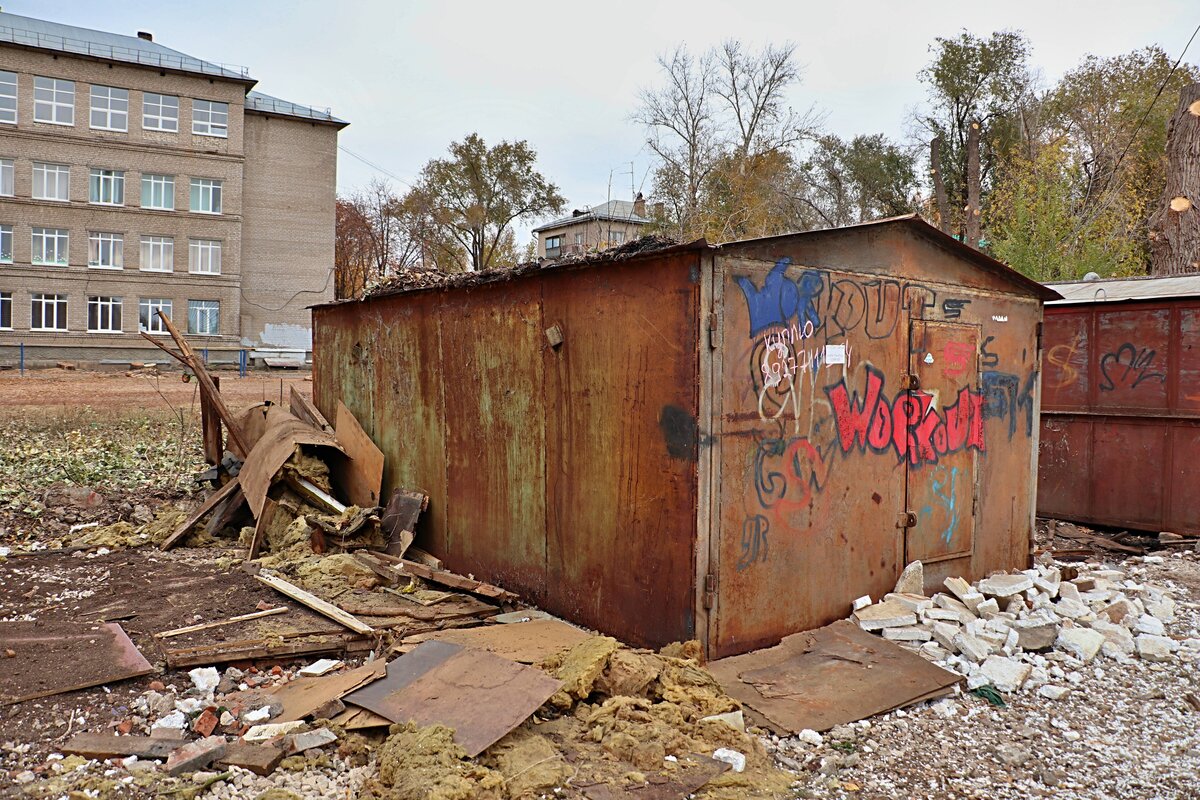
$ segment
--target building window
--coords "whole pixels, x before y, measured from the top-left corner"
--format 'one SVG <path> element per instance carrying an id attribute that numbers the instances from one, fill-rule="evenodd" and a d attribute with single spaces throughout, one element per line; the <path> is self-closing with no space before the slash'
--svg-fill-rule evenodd
<path id="1" fill-rule="evenodd" d="M 194 212 L 220 214 L 222 210 L 222 181 L 209 179 L 192 178 L 190 185 L 190 210 Z"/>
<path id="2" fill-rule="evenodd" d="M 7 196 L 13 196 L 15 189 L 15 167 L 13 159 L 0 159 L 0 195 Z"/>
<path id="3" fill-rule="evenodd" d="M 545 250 L 547 257 L 555 257 L 561 254 L 562 236 L 553 236 L 546 239 Z"/>
<path id="4" fill-rule="evenodd" d="M 17 95 L 18 81 L 16 72 L 0 71 L 0 123 L 17 124 Z"/>
<path id="5" fill-rule="evenodd" d="M 122 333 L 122 322 L 121 318 L 122 306 L 122 298 L 106 296 L 89 296 L 88 301 L 88 332 L 105 333 Z"/>
<path id="6" fill-rule="evenodd" d="M 74 81 L 42 77 L 35 77 L 35 100 L 34 117 L 37 122 L 70 126 L 74 124 Z"/>
<path id="7" fill-rule="evenodd" d="M 140 269 L 144 271 L 165 272 L 173 272 L 173 238 L 158 236 L 141 236 L 141 248 Z"/>
<path id="8" fill-rule="evenodd" d="M 142 174 L 141 207 L 149 209 L 174 210 L 174 176 L 153 174 Z"/>
<path id="9" fill-rule="evenodd" d="M 31 298 L 31 330 L 40 331 L 67 331 L 67 295 L 61 294 L 32 293 Z"/>
<path id="10" fill-rule="evenodd" d="M 625 242 L 625 231 L 620 231 L 610 230 L 609 234 L 610 236 L 610 243 L 615 244 L 619 244 Z"/>
<path id="11" fill-rule="evenodd" d="M 12 263 L 13 259 L 13 229 L 11 225 L 0 225 L 0 263 Z"/>
<path id="12" fill-rule="evenodd" d="M 221 242 L 216 240 L 190 239 L 189 244 L 189 272 L 203 274 L 221 274 Z"/>
<path id="13" fill-rule="evenodd" d="M 168 299 L 142 298 L 139 302 L 139 330 L 144 332 L 157 333 L 168 333 L 167 329 L 158 315 L 159 310 L 169 319 L 172 315 L 172 301 Z"/>
<path id="14" fill-rule="evenodd" d="M 124 205 L 124 188 L 125 180 L 123 171 L 100 169 L 93 168 L 90 173 L 89 190 L 89 202 L 95 204 Z"/>
<path id="15" fill-rule="evenodd" d="M 12 330 L 12 292 L 0 292 L 0 329 L 7 330 Z"/>
<path id="16" fill-rule="evenodd" d="M 45 228 L 34 227 L 32 231 L 32 249 L 31 260 L 33 264 L 66 266 L 68 262 L 68 253 L 69 235 L 67 229 Z"/>
<path id="17" fill-rule="evenodd" d="M 123 269 L 123 238 L 121 234 L 101 232 L 89 232 L 89 245 L 88 266 L 93 268 L 110 269 Z"/>
<path id="18" fill-rule="evenodd" d="M 188 300 L 188 333 L 202 335 L 219 335 L 219 301 Z"/>
<path id="19" fill-rule="evenodd" d="M 192 132 L 195 134 L 226 138 L 228 134 L 228 103 L 195 99 L 193 103 L 193 113 Z"/>
<path id="20" fill-rule="evenodd" d="M 61 201 L 69 201 L 69 186 L 70 170 L 69 166 L 40 162 L 33 162 L 33 185 L 32 194 L 34 199 Z"/>
<path id="21" fill-rule="evenodd" d="M 574 234 L 574 244 L 577 246 L 582 246 L 584 243 L 584 233 L 579 232 Z"/>
<path id="22" fill-rule="evenodd" d="M 179 102 L 179 97 L 150 93 L 143 93 L 143 121 L 142 125 L 144 129 L 171 132 L 178 132 Z"/>
<path id="23" fill-rule="evenodd" d="M 90 128 L 119 131 L 128 131 L 128 90 L 120 88 L 92 85 L 90 99 Z"/>

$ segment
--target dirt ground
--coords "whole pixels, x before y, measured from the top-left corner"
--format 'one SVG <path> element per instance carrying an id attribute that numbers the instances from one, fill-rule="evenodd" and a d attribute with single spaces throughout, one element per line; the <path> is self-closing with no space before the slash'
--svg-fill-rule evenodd
<path id="1" fill-rule="evenodd" d="M 14 370 L 0 372 L 0 408 L 23 407 L 57 407 L 74 408 L 89 407 L 98 412 L 186 408 L 198 408 L 199 400 L 197 382 L 183 382 L 181 371 L 163 371 L 157 376 L 146 371 L 124 372 L 97 372 L 55 369 L 27 371 L 24 377 Z M 286 401 L 291 387 L 295 386 L 307 396 L 311 396 L 311 372 L 292 370 L 255 371 L 242 378 L 231 370 L 213 373 L 220 378 L 222 395 L 233 408 L 241 408 L 263 400 Z"/>

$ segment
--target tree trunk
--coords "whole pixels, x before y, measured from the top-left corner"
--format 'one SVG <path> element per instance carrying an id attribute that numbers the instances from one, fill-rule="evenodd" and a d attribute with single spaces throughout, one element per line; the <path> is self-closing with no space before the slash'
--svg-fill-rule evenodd
<path id="1" fill-rule="evenodd" d="M 1193 83 L 1182 91 L 1179 104 L 1168 128 L 1166 184 L 1164 194 L 1149 219 L 1149 241 L 1152 275 L 1172 275 L 1200 272 L 1200 213 L 1195 206 L 1200 200 L 1200 83 Z"/>
<path id="2" fill-rule="evenodd" d="M 968 124 L 967 151 L 967 172 L 966 176 L 967 194 L 967 203 L 965 211 L 965 242 L 971 247 L 978 248 L 981 235 L 981 212 L 980 207 L 981 197 L 980 154 L 980 124 L 976 120 Z"/>
<path id="3" fill-rule="evenodd" d="M 938 227 L 945 233 L 950 234 L 950 215 L 949 202 L 943 176 L 941 156 L 942 142 L 941 137 L 935 137 L 930 144 L 930 162 L 934 191 L 936 210 L 938 217 Z"/>

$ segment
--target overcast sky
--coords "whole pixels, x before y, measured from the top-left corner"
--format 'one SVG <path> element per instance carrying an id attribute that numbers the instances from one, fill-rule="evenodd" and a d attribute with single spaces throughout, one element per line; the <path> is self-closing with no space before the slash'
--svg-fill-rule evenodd
<path id="1" fill-rule="evenodd" d="M 352 123 L 340 136 L 341 146 L 378 166 L 374 168 L 344 152 L 339 153 L 339 191 L 351 192 L 378 174 L 402 189 L 428 159 L 442 155 L 448 143 L 476 130 L 488 142 L 526 138 L 538 153 L 540 169 L 557 183 L 573 208 L 603 202 L 609 195 L 621 199 L 650 184 L 644 131 L 630 120 L 640 88 L 658 81 L 657 56 L 681 42 L 698 53 L 732 36 L 752 46 L 793 41 L 805 78 L 792 94 L 794 107 L 815 105 L 826 114 L 825 129 L 843 136 L 880 132 L 904 138 L 911 109 L 925 97 L 916 75 L 929 59 L 928 48 L 936 36 L 949 36 L 964 28 L 981 37 L 1005 27 L 1023 30 L 1032 42 L 1034 62 L 1051 82 L 1091 52 L 1106 57 L 1155 43 L 1177 58 L 1200 19 L 1200 5 L 1193 0 L 1004 0 L 1000 2 L 809 2 L 721 2 L 714 0 L 679 2 L 411 2 L 380 0 L 205 0 L 201 2 L 162 0 L 6 0 L 4 11 L 121 33 L 151 30 L 157 42 L 200 58 L 248 67 L 262 92 L 325 109 Z M 1187 61 L 1200 62 L 1200 43 L 1194 43 Z"/>

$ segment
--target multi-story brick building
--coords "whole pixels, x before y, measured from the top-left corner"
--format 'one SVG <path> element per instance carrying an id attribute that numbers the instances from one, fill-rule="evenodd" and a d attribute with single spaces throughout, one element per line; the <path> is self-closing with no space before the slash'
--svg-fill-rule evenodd
<path id="1" fill-rule="evenodd" d="M 256 82 L 244 69 L 209 63 L 156 44 L 148 33 L 124 36 L 0 13 L 0 363 L 14 363 L 21 344 L 28 364 L 70 360 L 117 363 L 144 359 L 156 351 L 138 332 L 162 333 L 155 311 L 161 309 L 214 361 L 235 361 L 242 349 L 258 357 L 301 357 L 311 350 L 310 305 L 332 299 L 337 135 L 348 123 L 322 112 L 251 91 Z"/>
<path id="2" fill-rule="evenodd" d="M 543 258 L 555 258 L 569 254 L 602 250 L 639 237 L 652 220 L 647 217 L 646 203 L 640 192 L 633 201 L 612 200 L 589 209 L 573 211 L 570 216 L 554 220 L 532 229 L 538 238 L 538 257 Z"/>

